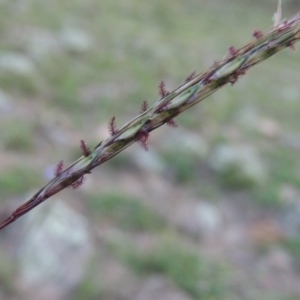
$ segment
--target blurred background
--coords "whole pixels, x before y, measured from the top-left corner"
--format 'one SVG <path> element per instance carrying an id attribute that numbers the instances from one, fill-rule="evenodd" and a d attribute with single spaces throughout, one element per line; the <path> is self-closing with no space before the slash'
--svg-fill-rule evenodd
<path id="1" fill-rule="evenodd" d="M 286 300 L 300 299 L 300 152 L 299 51 L 286 50 L 252 69 L 233 86 L 226 86 L 205 101 L 177 117 L 178 129 L 164 126 L 151 133 L 148 153 L 135 144 L 95 170 L 78 190 L 66 189 L 0 232 L 0 299 L 59 299 L 188 300 L 233 300 L 237 299 Z M 164 79 L 168 90 L 174 89 L 193 71 L 202 72 L 226 54 L 230 46 L 241 47 L 251 40 L 254 29 L 266 32 L 272 25 L 272 17 L 277 7 L 277 0 L 254 1 L 230 0 L 143 1 L 133 0 L 75 0 L 71 1 L 3 0 L 0 5 L 0 211 L 1 221 L 51 179 L 56 165 L 62 159 L 66 167 L 82 155 L 78 142 L 83 138 L 91 147 L 108 136 L 107 122 L 115 115 L 119 127 L 137 115 L 144 100 L 152 104 L 158 99 L 157 84 Z M 300 1 L 285 0 L 283 4 L 283 19 L 300 11 Z"/>

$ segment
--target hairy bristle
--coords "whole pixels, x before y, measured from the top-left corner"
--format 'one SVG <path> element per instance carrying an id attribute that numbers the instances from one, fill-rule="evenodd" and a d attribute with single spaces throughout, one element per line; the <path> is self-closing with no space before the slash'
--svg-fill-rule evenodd
<path id="1" fill-rule="evenodd" d="M 255 30 L 252 35 L 254 36 L 252 37 L 256 37 L 254 38 L 259 39 L 263 37 L 263 33 L 259 30 Z"/>
<path id="2" fill-rule="evenodd" d="M 230 46 L 228 50 L 230 55 L 231 56 L 235 56 L 237 52 L 237 50 L 232 46 Z"/>
<path id="3" fill-rule="evenodd" d="M 235 72 L 232 76 L 233 76 L 232 79 L 231 78 L 229 82 L 231 83 L 231 85 L 235 84 L 238 80 L 238 78 L 246 73 L 246 71 L 244 70 L 239 70 Z"/>
<path id="4" fill-rule="evenodd" d="M 190 74 L 188 75 L 190 76 L 186 77 L 185 82 L 187 82 L 191 80 L 195 77 L 196 73 L 196 71 L 194 71 Z"/>
<path id="5" fill-rule="evenodd" d="M 170 99 L 166 99 L 157 105 L 157 109 L 156 110 L 157 112 L 161 112 L 168 109 L 169 103 L 173 100 L 171 97 Z M 166 92 L 166 95 L 170 94 L 168 93 L 170 92 Z"/>
<path id="6" fill-rule="evenodd" d="M 80 143 L 80 147 L 82 151 L 83 156 L 87 157 L 88 156 L 92 153 L 91 152 L 89 148 L 87 146 L 84 140 L 81 140 Z"/>
<path id="7" fill-rule="evenodd" d="M 75 189 L 79 188 L 84 182 L 85 180 L 85 178 L 83 174 L 81 177 L 71 184 L 72 188 Z"/>
<path id="8" fill-rule="evenodd" d="M 142 130 L 138 132 L 137 137 L 137 141 L 143 149 L 147 151 L 149 150 L 148 143 L 149 134 L 146 130 Z"/>
<path id="9" fill-rule="evenodd" d="M 163 81 L 161 81 L 158 86 L 159 94 L 162 98 L 166 97 L 169 93 L 165 88 L 165 82 Z"/>
<path id="10" fill-rule="evenodd" d="M 116 123 L 116 119 L 115 116 L 113 116 L 110 121 L 108 127 L 110 135 L 113 136 L 117 131 Z"/>
<path id="11" fill-rule="evenodd" d="M 165 123 L 171 127 L 175 128 L 179 126 L 178 125 L 174 120 L 175 119 L 171 119 L 169 120 Z"/>
<path id="12" fill-rule="evenodd" d="M 148 104 L 146 100 L 145 99 L 142 103 L 141 108 L 140 114 L 141 113 L 145 112 L 148 108 Z"/>
<path id="13" fill-rule="evenodd" d="M 63 171 L 63 164 L 64 166 L 62 159 L 56 166 L 54 171 L 54 175 L 57 176 L 59 176 Z"/>

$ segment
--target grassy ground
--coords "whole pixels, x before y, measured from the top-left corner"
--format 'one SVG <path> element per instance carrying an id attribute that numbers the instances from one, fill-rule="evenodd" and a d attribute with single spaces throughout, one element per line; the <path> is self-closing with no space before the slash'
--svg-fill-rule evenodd
<path id="1" fill-rule="evenodd" d="M 4 257 L 0 274 L 0 299 L 31 299 L 53 295 L 48 299 L 153 299 L 153 294 L 170 299 L 176 294 L 181 299 L 237 299 L 288 300 L 299 299 L 299 224 L 296 214 L 300 201 L 299 68 L 299 52 L 285 51 L 251 70 L 233 87 L 227 86 L 199 105 L 176 118 L 179 128 L 161 128 L 151 134 L 148 154 L 135 145 L 96 170 L 78 191 L 67 190 L 29 214 L 40 216 L 40 225 L 52 206 L 61 201 L 73 211 L 85 216 L 92 247 L 85 259 L 75 255 L 73 261 L 83 261 L 79 271 L 73 265 L 68 251 L 59 251 L 55 244 L 49 245 L 50 257 L 56 254 L 69 281 L 55 288 L 54 264 L 37 282 L 26 284 L 20 250 L 32 233 L 47 235 L 41 226 L 34 227 L 17 222 L 1 234 L 0 254 Z M 157 84 L 163 79 L 169 89 L 173 89 L 192 71 L 200 72 L 225 55 L 229 46 L 241 47 L 250 40 L 254 29 L 265 31 L 271 27 L 277 1 L 201 1 L 197 0 L 179 1 L 92 1 L 3 1 L 0 5 L 0 214 L 4 219 L 9 212 L 50 179 L 53 166 L 62 159 L 68 164 L 80 156 L 79 141 L 83 139 L 92 146 L 108 136 L 107 123 L 114 114 L 119 127 L 138 113 L 143 99 L 152 103 L 158 99 Z M 285 1 L 283 8 L 284 18 L 295 14 L 300 7 L 297 1 Z M 163 290 L 148 288 L 154 277 L 163 285 Z M 28 251 L 37 251 L 32 242 Z M 71 280 L 73 272 L 80 275 Z"/>

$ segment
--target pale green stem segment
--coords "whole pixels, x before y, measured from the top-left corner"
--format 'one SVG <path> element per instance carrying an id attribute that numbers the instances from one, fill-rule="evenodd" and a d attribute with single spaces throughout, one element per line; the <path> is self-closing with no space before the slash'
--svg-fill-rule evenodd
<path id="1" fill-rule="evenodd" d="M 10 217 L 0 224 L 0 229 L 5 227 L 27 212 L 47 199 L 78 180 L 97 166 L 116 155 L 129 146 L 137 140 L 141 132 L 148 134 L 153 130 L 167 122 L 192 106 L 206 98 L 223 86 L 228 83 L 233 83 L 252 66 L 265 60 L 276 53 L 284 49 L 289 47 L 293 48 L 295 43 L 300 39 L 300 12 L 293 17 L 279 24 L 268 33 L 259 38 L 254 40 L 242 48 L 235 51 L 234 55 L 229 55 L 218 63 L 216 63 L 207 71 L 196 76 L 153 104 L 148 110 L 140 114 L 134 119 L 126 124 L 112 136 L 103 141 L 93 148 L 88 156 L 81 157 L 68 168 L 59 175 L 52 179 L 46 186 L 36 193 L 33 197 L 18 208 L 12 213 Z"/>

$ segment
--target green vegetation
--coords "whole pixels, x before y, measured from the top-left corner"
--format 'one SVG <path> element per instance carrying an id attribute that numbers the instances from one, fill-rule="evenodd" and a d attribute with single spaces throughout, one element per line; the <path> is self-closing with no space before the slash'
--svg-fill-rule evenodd
<path id="1" fill-rule="evenodd" d="M 103 289 L 101 285 L 101 283 L 99 283 L 99 279 L 96 274 L 97 274 L 96 265 L 91 264 L 96 262 L 92 259 L 90 264 L 86 271 L 86 273 L 81 281 L 75 288 L 72 292 L 72 297 L 68 298 L 74 300 L 80 300 L 84 298 L 91 299 L 102 299 Z"/>
<path id="2" fill-rule="evenodd" d="M 41 180 L 39 179 L 40 175 L 31 168 L 27 167 L 24 165 L 6 170 L 2 170 L 0 174 L 0 196 L 2 200 L 6 197 L 14 195 L 19 195 L 28 191 L 30 187 L 33 188 L 39 185 Z"/>
<path id="3" fill-rule="evenodd" d="M 294 257 L 297 264 L 298 269 L 300 269 L 300 237 L 293 237 L 295 238 L 291 238 L 284 242 L 284 246 L 293 256 Z"/>
<path id="4" fill-rule="evenodd" d="M 33 123 L 28 120 L 25 121 L 17 119 L 9 119 L 2 124 L 6 128 L 2 133 L 1 138 L 1 142 L 3 146 L 6 151 L 15 151 L 20 153 L 24 152 L 25 153 L 30 153 L 34 148 L 34 141 L 33 143 L 34 135 L 34 127 Z"/>
<path id="5" fill-rule="evenodd" d="M 125 244 L 114 245 L 113 249 L 118 257 L 126 264 L 130 266 L 134 271 L 141 275 L 158 274 L 162 274 L 168 277 L 176 284 L 196 299 L 226 299 L 226 288 L 225 284 L 226 278 L 226 271 L 224 267 L 214 262 L 208 260 L 197 252 L 188 248 L 181 243 L 169 239 L 161 238 L 153 249 L 149 249 L 145 251 L 140 251 L 135 248 Z"/>
<path id="6" fill-rule="evenodd" d="M 133 230 L 157 230 L 163 227 L 164 221 L 161 216 L 160 216 L 150 208 L 149 208 L 138 199 L 120 192 L 113 192 L 109 193 L 90 196 L 88 200 L 88 204 L 89 208 L 93 215 L 95 219 L 105 221 L 112 220 L 118 224 L 122 229 Z"/>
<path id="7" fill-rule="evenodd" d="M 176 182 L 183 184 L 189 182 L 194 179 L 197 175 L 197 161 L 199 157 L 190 153 L 189 151 L 184 151 L 181 149 L 175 149 L 164 153 L 163 156 L 169 171 L 170 175 L 174 178 Z"/>

